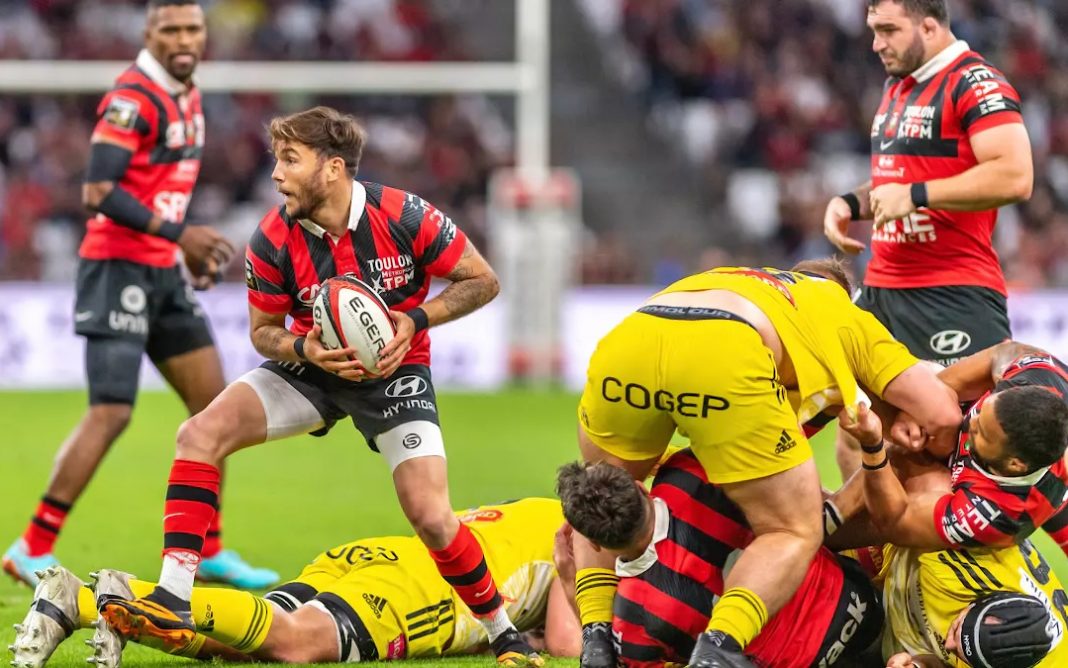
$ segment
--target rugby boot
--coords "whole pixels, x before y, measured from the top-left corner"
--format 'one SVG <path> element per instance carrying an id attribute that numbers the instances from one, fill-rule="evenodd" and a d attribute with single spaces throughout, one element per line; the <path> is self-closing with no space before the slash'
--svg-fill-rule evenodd
<path id="1" fill-rule="evenodd" d="M 754 664 L 745 657 L 738 644 L 734 639 L 720 631 L 706 631 L 699 635 L 688 664 L 688 668 L 755 668 Z"/>
<path id="2" fill-rule="evenodd" d="M 8 549 L 3 556 L 2 561 L 3 570 L 16 580 L 35 588 L 39 584 L 39 579 L 36 573 L 52 567 L 58 567 L 59 563 L 52 553 L 48 553 L 37 556 L 30 556 L 24 539 L 20 537 Z"/>
<path id="3" fill-rule="evenodd" d="M 279 576 L 275 571 L 264 568 L 256 568 L 244 561 L 238 553 L 232 550 L 223 550 L 209 558 L 202 558 L 195 577 L 200 581 L 224 583 L 242 589 L 264 589 L 271 586 L 279 581 Z"/>
<path id="4" fill-rule="evenodd" d="M 617 661 L 612 641 L 611 624 L 604 622 L 598 622 L 585 625 L 582 630 L 582 649 L 580 657 L 580 668 L 615 668 Z"/>
<path id="5" fill-rule="evenodd" d="M 501 634 L 490 645 L 496 656 L 498 666 L 509 668 L 541 668 L 544 664 L 544 659 L 525 641 L 520 633 L 513 627 Z"/>
<path id="6" fill-rule="evenodd" d="M 28 613 L 21 623 L 14 626 L 16 632 L 15 641 L 8 648 L 14 655 L 11 665 L 17 668 L 39 668 L 44 665 L 59 645 L 74 632 L 77 626 L 78 614 L 78 593 L 83 584 L 73 573 L 59 566 L 54 566 L 35 574 L 38 582 Z"/>
<path id="7" fill-rule="evenodd" d="M 103 616 L 99 616 L 93 626 L 94 631 L 93 636 L 85 641 L 93 650 L 93 655 L 87 658 L 88 662 L 103 668 L 119 668 L 126 639 L 123 635 L 111 627 Z M 130 600 L 135 598 L 129 583 L 134 576 L 124 572 L 112 569 L 102 569 L 89 575 L 94 581 L 91 587 L 94 591 L 98 609 L 108 602 L 119 600 Z"/>
<path id="8" fill-rule="evenodd" d="M 171 654 L 180 654 L 188 651 L 197 638 L 189 603 L 175 596 L 165 589 L 158 586 L 149 595 L 135 600 L 112 598 L 103 602 L 98 610 L 112 630 L 128 640 Z"/>

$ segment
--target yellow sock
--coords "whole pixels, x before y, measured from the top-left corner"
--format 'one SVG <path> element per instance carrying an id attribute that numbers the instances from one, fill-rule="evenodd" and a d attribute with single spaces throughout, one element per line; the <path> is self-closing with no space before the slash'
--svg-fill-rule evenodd
<path id="1" fill-rule="evenodd" d="M 79 590 L 77 599 L 78 613 L 77 623 L 79 628 L 89 628 L 94 624 L 98 616 L 95 596 L 92 590 L 88 587 L 82 586 Z"/>
<path id="2" fill-rule="evenodd" d="M 712 631 L 716 630 L 721 631 L 735 639 L 744 649 L 760 631 L 767 621 L 768 615 L 766 605 L 753 591 L 740 587 L 733 587 L 725 592 L 713 609 L 707 630 Z"/>
<path id="3" fill-rule="evenodd" d="M 576 602 L 579 609 L 581 625 L 585 626 L 592 623 L 603 622 L 611 623 L 613 602 L 619 579 L 615 572 L 610 569 L 600 568 L 587 568 L 576 571 Z"/>

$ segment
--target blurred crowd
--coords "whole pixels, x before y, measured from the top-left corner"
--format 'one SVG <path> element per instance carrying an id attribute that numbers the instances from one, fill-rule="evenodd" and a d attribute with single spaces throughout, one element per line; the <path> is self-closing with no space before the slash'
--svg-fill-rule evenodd
<path id="1" fill-rule="evenodd" d="M 866 180 L 869 129 L 885 76 L 865 25 L 867 2 L 855 0 L 581 0 L 615 75 L 645 101 L 650 128 L 671 142 L 712 187 L 721 187 L 726 216 L 739 226 L 745 253 L 770 262 L 786 262 L 829 252 L 821 232 L 823 208 L 829 195 L 849 189 Z M 1025 120 L 1032 140 L 1036 164 L 1036 187 L 1031 202 L 1002 212 L 996 239 L 1009 278 L 1017 287 L 1068 286 L 1068 67 L 1068 46 L 1062 37 L 1068 30 L 1068 4 L 1060 0 L 950 0 L 953 31 L 1003 70 L 1024 98 Z"/>
<path id="2" fill-rule="evenodd" d="M 484 240 L 486 185 L 492 170 L 513 160 L 512 131 L 498 109 L 482 96 L 424 97 L 359 96 L 330 98 L 296 96 L 208 94 L 204 101 L 208 132 L 200 179 L 188 214 L 191 221 L 218 225 L 238 244 L 246 240 L 264 213 L 279 202 L 269 175 L 272 166 L 263 130 L 270 117 L 323 102 L 359 116 L 368 129 L 369 140 L 359 178 L 403 186 L 446 210 L 479 244 Z M 76 267 L 76 252 L 86 216 L 79 199 L 98 95 L 0 96 L 0 279 L 70 280 Z M 316 2 L 281 0 L 211 0 L 202 3 L 209 19 L 208 59 L 420 61 L 464 59 L 456 44 L 447 39 L 448 25 L 424 0 L 321 0 Z M 23 3 L 0 3 L 0 59 L 109 59 L 131 61 L 141 46 L 145 3 L 131 0 L 35 0 Z M 240 262 L 230 268 L 239 280 Z"/>

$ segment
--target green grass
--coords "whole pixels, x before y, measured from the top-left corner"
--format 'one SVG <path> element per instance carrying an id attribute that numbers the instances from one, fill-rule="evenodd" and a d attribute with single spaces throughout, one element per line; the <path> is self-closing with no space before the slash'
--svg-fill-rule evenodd
<path id="1" fill-rule="evenodd" d="M 229 461 L 223 498 L 225 543 L 259 565 L 269 566 L 289 578 L 322 549 L 358 537 L 410 532 L 395 499 L 387 467 L 379 456 L 369 451 L 351 424 L 341 423 L 325 438 L 300 437 L 239 452 Z M 86 578 L 89 571 L 101 567 L 121 568 L 152 580 L 158 574 L 164 484 L 173 454 L 173 435 L 184 414 L 178 399 L 167 393 L 142 394 L 134 419 L 71 514 L 56 552 L 65 565 Z M 574 394 L 508 391 L 495 394 L 442 394 L 440 404 L 450 466 L 451 497 L 457 508 L 530 495 L 552 496 L 554 469 L 578 455 L 574 445 Z M 45 486 L 55 451 L 84 411 L 83 393 L 0 393 L 0 483 L 4 512 L 0 514 L 0 551 L 23 530 Z M 0 640 L 5 648 L 13 636 L 11 625 L 23 617 L 32 592 L 5 579 L 0 584 Z M 84 630 L 59 648 L 50 665 L 65 666 L 85 665 Z M 816 447 L 825 487 L 838 484 L 831 445 L 824 436 Z M 183 661 L 133 646 L 126 653 L 127 664 L 179 664 Z M 1059 549 L 1042 533 L 1037 542 L 1062 579 L 1068 577 L 1068 563 Z M 486 656 L 420 662 L 452 668 L 493 664 Z M 574 667 L 578 661 L 554 660 L 551 665 Z"/>

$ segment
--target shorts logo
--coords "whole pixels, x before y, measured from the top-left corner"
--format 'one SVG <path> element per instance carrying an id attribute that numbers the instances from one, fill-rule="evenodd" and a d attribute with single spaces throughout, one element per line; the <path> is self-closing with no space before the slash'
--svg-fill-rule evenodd
<path id="1" fill-rule="evenodd" d="M 412 433 L 408 433 L 402 440 L 403 447 L 410 450 L 418 448 L 421 444 L 421 438 L 418 434 Z"/>
<path id="2" fill-rule="evenodd" d="M 775 454 L 782 454 L 795 447 L 796 445 L 796 440 L 792 437 L 784 430 L 781 433 L 780 438 L 775 449 Z"/>
<path id="3" fill-rule="evenodd" d="M 427 382 L 419 376 L 411 375 L 407 375 L 399 378 L 390 383 L 387 387 L 385 391 L 386 396 L 392 398 L 409 398 L 421 394 L 427 390 L 428 386 Z"/>
<path id="4" fill-rule="evenodd" d="M 971 343 L 971 338 L 969 334 L 960 330 L 944 330 L 933 335 L 929 342 L 930 348 L 935 352 L 941 355 L 955 355 L 960 353 L 967 349 Z"/>
<path id="5" fill-rule="evenodd" d="M 140 286 L 134 285 L 129 285 L 123 289 L 120 295 L 120 303 L 123 309 L 130 313 L 137 314 L 142 312 L 146 306 L 147 300 L 145 292 Z"/>

